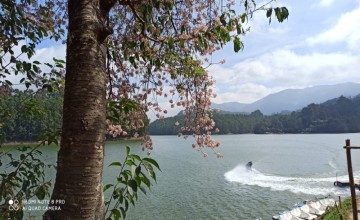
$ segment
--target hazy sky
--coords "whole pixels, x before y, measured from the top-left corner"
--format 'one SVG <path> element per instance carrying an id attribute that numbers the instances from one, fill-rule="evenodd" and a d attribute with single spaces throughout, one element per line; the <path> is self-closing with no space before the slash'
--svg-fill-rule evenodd
<path id="1" fill-rule="evenodd" d="M 277 6 L 286 6 L 290 11 L 289 19 L 280 24 L 273 18 L 270 26 L 264 12 L 257 12 L 249 23 L 251 30 L 243 39 L 246 48 L 241 52 L 234 54 L 232 42 L 222 50 L 213 55 L 214 61 L 226 58 L 225 65 L 214 65 L 209 68 L 209 72 L 217 80 L 216 89 L 218 96 L 213 102 L 219 103 L 233 101 L 245 103 L 250 103 L 262 98 L 271 93 L 290 88 L 302 88 L 315 85 L 334 84 L 345 82 L 360 82 L 360 0 L 344 0 L 340 1 L 330 0 L 277 0 Z M 57 45 L 53 46 L 49 45 L 37 51 L 36 59 L 46 62 L 51 61 L 52 57 L 65 57 L 65 45 Z"/>

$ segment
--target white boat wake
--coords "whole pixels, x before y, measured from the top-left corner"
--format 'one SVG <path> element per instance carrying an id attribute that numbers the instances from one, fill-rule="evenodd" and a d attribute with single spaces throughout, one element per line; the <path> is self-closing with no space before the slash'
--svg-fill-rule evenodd
<path id="1" fill-rule="evenodd" d="M 337 177 L 317 178 L 295 177 L 291 177 L 279 176 L 262 173 L 253 168 L 249 170 L 243 165 L 238 165 L 233 169 L 229 171 L 224 174 L 226 180 L 230 182 L 236 182 L 244 185 L 257 186 L 261 187 L 268 188 L 275 191 L 290 191 L 296 193 L 301 193 L 315 195 L 327 195 L 331 194 L 340 195 L 345 195 L 350 194 L 349 188 L 343 188 L 335 187 L 333 184 Z M 344 179 L 349 178 L 346 176 L 341 176 L 337 179 Z"/>

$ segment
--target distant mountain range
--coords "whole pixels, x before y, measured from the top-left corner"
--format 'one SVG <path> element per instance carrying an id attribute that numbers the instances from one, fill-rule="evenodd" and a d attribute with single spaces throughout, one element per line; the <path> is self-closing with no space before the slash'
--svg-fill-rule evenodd
<path id="1" fill-rule="evenodd" d="M 271 94 L 253 103 L 249 104 L 240 103 L 236 102 L 231 102 L 219 104 L 212 104 L 212 108 L 228 112 L 233 112 L 250 113 L 256 110 L 260 110 L 264 115 L 270 115 L 275 113 L 288 112 L 299 110 L 312 103 L 319 104 L 331 99 L 337 98 L 338 96 L 353 97 L 360 93 L 360 84 L 356 83 L 341 83 L 343 84 L 330 85 L 326 85 L 309 87 L 302 89 L 289 89 L 281 91 L 277 93 Z"/>
<path id="2" fill-rule="evenodd" d="M 261 111 L 257 110 L 249 114 L 244 114 L 224 112 L 214 112 L 213 116 L 216 126 L 220 131 L 220 134 L 234 134 L 253 133 L 257 134 L 276 133 L 282 134 L 283 133 L 355 133 L 360 132 L 360 94 L 351 98 L 342 96 L 332 99 L 320 104 L 310 104 L 299 110 L 290 112 L 289 114 L 281 114 L 263 115 Z M 149 133 L 152 135 L 174 135 L 180 132 L 181 126 L 176 126 L 175 123 L 184 124 L 185 116 L 181 114 L 152 122 L 149 127 Z M 193 134 L 190 132 L 184 134 Z"/>

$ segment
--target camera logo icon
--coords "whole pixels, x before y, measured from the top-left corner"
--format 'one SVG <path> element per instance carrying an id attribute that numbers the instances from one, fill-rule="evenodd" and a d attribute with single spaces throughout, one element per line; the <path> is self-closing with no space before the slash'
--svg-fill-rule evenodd
<path id="1" fill-rule="evenodd" d="M 9 210 L 12 211 L 18 211 L 20 207 L 19 205 L 19 201 L 16 199 L 12 200 L 14 199 L 10 199 L 8 202 L 9 206 Z"/>

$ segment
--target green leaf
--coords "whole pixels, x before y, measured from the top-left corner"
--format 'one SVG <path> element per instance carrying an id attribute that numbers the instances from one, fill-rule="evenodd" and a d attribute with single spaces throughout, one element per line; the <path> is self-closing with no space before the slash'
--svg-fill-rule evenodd
<path id="1" fill-rule="evenodd" d="M 120 166 L 121 168 L 122 164 L 119 162 L 114 162 L 110 164 L 109 167 L 112 166 Z"/>
<path id="2" fill-rule="evenodd" d="M 181 39 L 180 42 L 180 47 L 183 47 L 181 48 L 185 47 L 185 40 Z"/>
<path id="3" fill-rule="evenodd" d="M 50 84 L 49 86 L 48 84 L 47 89 L 50 93 L 53 92 L 53 88 Z"/>
<path id="4" fill-rule="evenodd" d="M 24 180 L 22 187 L 22 190 L 25 191 L 28 187 L 30 185 L 30 181 L 28 180 Z"/>
<path id="5" fill-rule="evenodd" d="M 272 13 L 272 10 L 274 9 L 270 8 L 269 8 L 266 13 L 267 18 L 271 17 Z"/>
<path id="6" fill-rule="evenodd" d="M 246 19 L 247 22 L 248 18 L 246 13 L 243 13 L 241 17 L 241 22 L 244 23 Z"/>
<path id="7" fill-rule="evenodd" d="M 136 175 L 136 172 L 135 171 L 137 167 L 136 165 L 132 165 L 131 168 L 131 172 L 133 179 Z"/>
<path id="8" fill-rule="evenodd" d="M 126 152 L 128 156 L 130 152 L 130 147 L 128 146 L 126 146 Z"/>
<path id="9" fill-rule="evenodd" d="M 137 68 L 136 61 L 135 63 L 135 58 L 136 57 L 133 56 L 129 57 L 129 60 L 132 65 L 136 68 Z"/>
<path id="10" fill-rule="evenodd" d="M 241 25 L 237 20 L 236 22 L 236 26 L 237 34 L 241 34 L 242 32 Z"/>
<path id="11" fill-rule="evenodd" d="M 141 166 L 137 166 L 139 167 L 136 167 L 135 172 L 136 175 L 138 176 L 141 172 Z"/>
<path id="12" fill-rule="evenodd" d="M 135 176 L 134 179 L 136 182 L 137 186 L 140 186 L 142 181 L 141 182 L 141 178 L 139 176 Z"/>
<path id="13" fill-rule="evenodd" d="M 28 52 L 27 51 L 27 49 L 26 45 L 23 45 L 21 48 L 21 52 L 24 53 Z"/>
<path id="14" fill-rule="evenodd" d="M 148 162 L 155 166 L 156 167 L 160 170 L 161 170 L 158 164 L 154 159 L 150 158 L 143 158 L 143 160 Z"/>
<path id="15" fill-rule="evenodd" d="M 127 157 L 138 160 L 139 161 L 141 161 L 141 158 L 137 155 L 134 154 L 130 155 Z"/>
<path id="16" fill-rule="evenodd" d="M 123 216 L 123 218 L 124 220 L 126 216 L 126 212 L 124 208 L 122 207 L 120 207 L 121 212 Z"/>
<path id="17" fill-rule="evenodd" d="M 195 74 L 198 75 L 204 75 L 205 74 L 205 70 L 201 67 L 199 67 L 195 66 L 194 71 L 195 69 Z"/>
<path id="18" fill-rule="evenodd" d="M 149 163 L 145 161 L 143 161 L 144 166 L 148 172 L 149 174 L 155 181 L 156 183 L 156 175 L 154 171 L 153 172 L 153 168 L 150 163 Z"/>
<path id="19" fill-rule="evenodd" d="M 144 175 L 140 177 L 141 181 L 147 186 L 148 186 L 149 189 L 151 185 L 150 183 L 150 180 Z"/>
<path id="20" fill-rule="evenodd" d="M 132 188 L 129 186 L 126 188 L 129 190 L 127 190 L 130 196 L 134 196 L 134 192 Z"/>
<path id="21" fill-rule="evenodd" d="M 103 187 L 103 192 L 104 192 L 109 189 L 109 188 L 113 186 L 113 184 L 108 184 Z"/>
<path id="22" fill-rule="evenodd" d="M 126 160 L 126 164 L 129 166 L 135 165 L 136 167 L 136 164 L 131 160 Z"/>
<path id="23" fill-rule="evenodd" d="M 131 179 L 131 180 L 128 181 L 128 185 L 131 187 L 134 192 L 137 192 L 137 185 L 136 181 Z"/>
<path id="24" fill-rule="evenodd" d="M 121 174 L 127 182 L 128 179 L 128 175 L 125 171 L 121 173 Z"/>
<path id="25" fill-rule="evenodd" d="M 223 26 L 226 26 L 227 23 L 225 17 L 226 14 L 222 14 L 220 17 L 220 20 Z"/>
<path id="26" fill-rule="evenodd" d="M 157 182 L 156 179 L 156 174 L 157 173 L 153 172 L 151 174 L 150 172 L 150 176 L 155 180 L 153 181 Z"/>
<path id="27" fill-rule="evenodd" d="M 43 200 L 45 198 L 46 192 L 44 188 L 45 187 L 40 187 L 40 189 L 39 187 L 35 193 L 36 197 L 40 200 Z"/>
<path id="28" fill-rule="evenodd" d="M 169 35 L 168 42 L 169 49 L 173 49 L 174 45 L 174 39 L 170 36 Z"/>
<path id="29" fill-rule="evenodd" d="M 54 56 L 53 58 L 54 62 L 59 63 L 65 64 L 65 61 L 64 60 L 56 59 Z"/>
<path id="30" fill-rule="evenodd" d="M 121 174 L 124 178 L 126 182 L 129 178 L 129 175 L 125 172 L 127 171 L 123 171 Z"/>
<path id="31" fill-rule="evenodd" d="M 9 80 L 5 80 L 5 81 L 10 87 L 12 84 Z"/>
<path id="32" fill-rule="evenodd" d="M 247 0 L 245 0 L 244 5 L 245 8 L 247 9 L 249 6 L 249 4 Z"/>
<path id="33" fill-rule="evenodd" d="M 280 8 L 275 8 L 275 13 L 277 18 L 279 22 L 282 22 L 282 18 L 280 10 Z"/>
<path id="34" fill-rule="evenodd" d="M 235 37 L 234 42 L 234 50 L 236 53 L 241 50 L 241 42 L 239 38 L 237 37 Z"/>
<path id="35" fill-rule="evenodd" d="M 140 190 L 146 195 L 146 193 L 147 193 L 145 188 L 141 186 L 139 186 Z"/>
<path id="36" fill-rule="evenodd" d="M 111 209 L 113 210 L 111 211 L 113 215 L 115 220 L 119 220 L 121 216 L 120 211 L 119 210 L 114 208 L 115 209 Z"/>
<path id="37" fill-rule="evenodd" d="M 13 217 L 15 218 L 13 219 L 23 219 L 24 213 L 22 209 L 20 209 L 20 210 L 15 212 Z"/>
<path id="38" fill-rule="evenodd" d="M 282 12 L 282 16 L 284 20 L 287 19 L 288 19 L 289 13 L 288 9 L 285 7 L 280 8 L 282 9 L 281 12 Z"/>
<path id="39" fill-rule="evenodd" d="M 25 82 L 26 89 L 27 87 L 28 89 L 31 85 L 31 83 L 27 82 Z"/>
<path id="40" fill-rule="evenodd" d="M 50 68 L 51 68 L 55 67 L 49 63 L 43 63 Z"/>
<path id="41" fill-rule="evenodd" d="M 275 11 L 276 16 L 278 20 L 280 23 L 284 21 L 284 20 L 288 18 L 289 14 L 289 13 L 286 7 L 282 7 L 280 8 L 276 8 L 274 9 Z"/>

